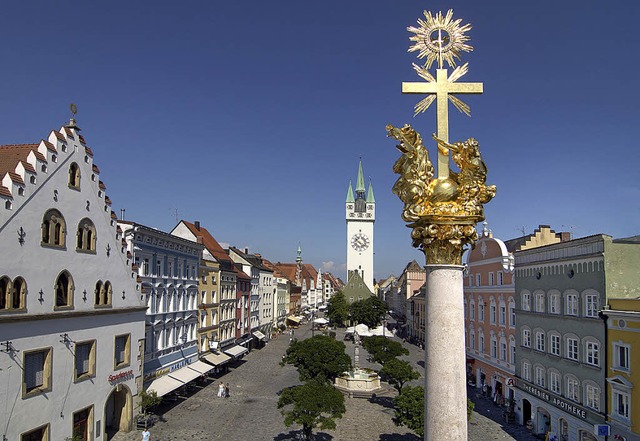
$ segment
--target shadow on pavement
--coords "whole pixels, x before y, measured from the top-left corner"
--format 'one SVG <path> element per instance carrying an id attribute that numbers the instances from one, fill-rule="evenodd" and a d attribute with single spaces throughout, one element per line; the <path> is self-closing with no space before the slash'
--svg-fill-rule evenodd
<path id="1" fill-rule="evenodd" d="M 301 430 L 297 430 L 295 431 L 291 431 L 287 433 L 281 433 L 276 436 L 272 439 L 275 441 L 288 441 L 301 440 L 303 439 Z M 322 432 L 317 433 L 313 433 L 312 438 L 315 441 L 329 441 L 333 439 L 332 435 Z"/>
<path id="2" fill-rule="evenodd" d="M 381 434 L 378 440 L 381 441 L 416 441 L 421 440 L 423 439 L 414 434 L 401 434 L 396 433 L 392 434 Z"/>
<path id="3" fill-rule="evenodd" d="M 393 409 L 394 407 L 393 401 L 393 397 L 383 396 L 374 396 L 369 399 L 369 400 L 372 404 L 376 404 L 386 408 Z"/>

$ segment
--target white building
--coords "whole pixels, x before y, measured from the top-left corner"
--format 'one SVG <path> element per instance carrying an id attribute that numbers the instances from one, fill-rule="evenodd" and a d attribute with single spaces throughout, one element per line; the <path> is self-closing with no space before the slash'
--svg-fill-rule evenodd
<path id="1" fill-rule="evenodd" d="M 118 222 L 123 232 L 127 247 L 137 266 L 142 283 L 146 307 L 146 318 L 144 356 L 144 381 L 146 390 L 154 390 L 160 397 L 199 377 L 203 373 L 200 369 L 212 369 L 198 360 L 197 318 L 198 314 L 198 275 L 203 245 L 136 223 L 122 220 Z M 186 367 L 195 363 L 199 363 L 194 366 Z"/>
<path id="2" fill-rule="evenodd" d="M 142 386 L 142 374 L 144 330 L 144 309 L 137 277 L 119 231 L 90 149 L 72 119 L 71 124 L 49 134 L 46 139 L 36 144 L 0 146 L 0 242 L 2 246 L 0 257 L 0 425 L 2 440 L 62 440 L 75 434 L 86 440 L 104 440 L 114 432 L 131 430 L 138 392 Z"/>
<path id="3" fill-rule="evenodd" d="M 347 247 L 347 283 L 352 272 L 358 272 L 370 291 L 374 294 L 374 269 L 373 265 L 374 243 L 375 201 L 371 182 L 365 197 L 365 188 L 362 165 L 360 160 L 355 191 L 355 198 L 351 182 L 349 184 L 346 201 Z"/>

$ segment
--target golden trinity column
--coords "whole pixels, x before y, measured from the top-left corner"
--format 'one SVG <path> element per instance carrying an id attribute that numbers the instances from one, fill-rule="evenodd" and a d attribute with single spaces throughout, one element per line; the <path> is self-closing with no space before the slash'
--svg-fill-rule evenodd
<path id="1" fill-rule="evenodd" d="M 461 53 L 472 51 L 465 32 L 472 28 L 469 24 L 461 25 L 461 19 L 453 20 L 453 11 L 449 10 L 446 15 L 424 11 L 425 19 L 418 19 L 419 26 L 406 28 L 412 33 L 410 52 L 418 51 L 418 59 L 426 59 L 423 65 L 413 64 L 414 71 L 427 82 L 402 83 L 402 93 L 428 94 L 415 107 L 415 115 L 425 112 L 433 102 L 437 102 L 437 133 L 432 135 L 438 147 L 437 177 L 421 135 L 409 125 L 399 128 L 387 125 L 388 136 L 397 140 L 401 157 L 394 163 L 393 170 L 400 175 L 392 189 L 404 203 L 402 217 L 411 229 L 412 245 L 424 252 L 426 259 L 427 280 L 425 346 L 425 402 L 424 439 L 431 441 L 448 440 L 467 441 L 467 421 L 462 255 L 466 247 L 474 245 L 478 237 L 475 226 L 484 219 L 483 206 L 495 196 L 496 187 L 486 185 L 487 168 L 480 155 L 478 142 L 473 138 L 451 144 L 448 138 L 448 102 L 452 103 L 458 110 L 470 116 L 470 108 L 455 95 L 462 94 L 479 94 L 483 92 L 483 83 L 468 83 L 456 82 L 468 72 L 468 63 L 456 67 Z M 438 65 L 435 77 L 429 72 L 434 62 Z M 457 170 L 450 170 L 449 151 Z M 453 70 L 449 76 L 445 63 Z"/>

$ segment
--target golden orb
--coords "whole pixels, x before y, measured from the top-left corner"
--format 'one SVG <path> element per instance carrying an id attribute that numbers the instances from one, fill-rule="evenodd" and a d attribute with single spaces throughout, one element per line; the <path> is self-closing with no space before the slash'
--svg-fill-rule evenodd
<path id="1" fill-rule="evenodd" d="M 432 195 L 430 199 L 434 202 L 447 202 L 455 200 L 458 194 L 458 186 L 456 182 L 450 178 L 440 178 L 433 180 L 430 184 L 430 194 Z"/>

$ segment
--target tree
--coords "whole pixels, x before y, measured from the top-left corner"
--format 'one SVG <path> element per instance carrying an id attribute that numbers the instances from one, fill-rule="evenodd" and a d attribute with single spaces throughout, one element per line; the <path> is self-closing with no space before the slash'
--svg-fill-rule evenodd
<path id="1" fill-rule="evenodd" d="M 139 394 L 140 398 L 140 407 L 144 416 L 146 416 L 146 411 L 150 408 L 152 408 L 160 404 L 162 400 L 162 397 L 158 397 L 156 391 L 152 390 L 148 392 L 147 391 L 143 391 Z"/>
<path id="2" fill-rule="evenodd" d="M 403 425 L 417 433 L 420 437 L 424 437 L 424 389 L 421 385 L 416 387 L 406 386 L 398 396 L 394 398 L 394 416 L 393 421 L 398 426 Z"/>
<path id="3" fill-rule="evenodd" d="M 374 296 L 367 297 L 367 299 L 352 303 L 349 308 L 351 319 L 354 324 L 362 323 L 371 328 L 378 326 L 382 321 L 386 315 L 387 307 L 383 301 Z"/>
<path id="4" fill-rule="evenodd" d="M 408 355 L 409 351 L 401 343 L 382 336 L 372 336 L 363 338 L 362 345 L 366 351 L 370 354 L 373 360 L 383 365 L 390 360 L 402 355 Z"/>
<path id="5" fill-rule="evenodd" d="M 406 386 L 398 396 L 394 398 L 394 416 L 393 421 L 398 426 L 403 425 L 417 433 L 420 437 L 424 437 L 424 389 L 421 385 L 416 387 Z M 470 419 L 475 404 L 471 400 L 467 399 L 467 411 L 468 419 Z"/>
<path id="6" fill-rule="evenodd" d="M 409 362 L 393 358 L 386 362 L 380 372 L 381 377 L 398 390 L 398 393 L 402 394 L 402 389 L 405 383 L 419 378 L 420 374 L 414 370 L 412 368 Z"/>
<path id="7" fill-rule="evenodd" d="M 320 335 L 314 337 L 300 341 L 296 339 L 289 347 L 280 365 L 290 364 L 296 367 L 301 381 L 316 380 L 320 382 L 332 383 L 337 376 L 351 369 L 351 359 L 345 352 L 345 344 L 328 336 Z"/>
<path id="8" fill-rule="evenodd" d="M 300 386 L 297 386 L 283 390 L 276 406 L 280 409 L 286 406 L 293 405 L 290 410 L 282 410 L 285 426 L 290 427 L 293 423 L 302 425 L 305 440 L 311 439 L 313 429 L 317 427 L 321 429 L 336 429 L 335 419 L 341 418 L 345 411 L 344 396 L 331 385 L 315 381 L 310 381 Z"/>
<path id="9" fill-rule="evenodd" d="M 349 308 L 345 297 L 342 292 L 338 292 L 330 298 L 328 302 L 328 306 L 326 314 L 329 319 L 334 323 L 340 326 L 344 326 L 345 323 L 349 316 Z"/>

